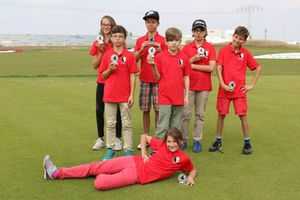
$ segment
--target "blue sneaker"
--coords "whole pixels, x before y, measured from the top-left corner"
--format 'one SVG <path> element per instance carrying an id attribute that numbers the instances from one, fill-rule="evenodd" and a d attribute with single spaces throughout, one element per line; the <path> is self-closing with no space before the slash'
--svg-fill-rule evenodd
<path id="1" fill-rule="evenodd" d="M 133 151 L 131 150 L 126 150 L 128 151 L 124 151 L 124 156 L 133 156 Z"/>
<path id="2" fill-rule="evenodd" d="M 149 156 L 150 155 L 151 156 L 155 154 L 157 152 L 151 149 L 150 150 Z"/>
<path id="3" fill-rule="evenodd" d="M 103 160 L 108 160 L 114 158 L 116 155 L 115 151 L 110 148 L 108 148 L 107 151 L 102 160 L 105 161 Z"/>
<path id="4" fill-rule="evenodd" d="M 183 150 L 187 148 L 187 141 L 183 141 L 183 142 L 180 146 L 181 150 Z"/>
<path id="5" fill-rule="evenodd" d="M 193 143 L 193 152 L 198 153 L 202 151 L 202 146 L 200 142 L 200 141 L 195 140 Z"/>
<path id="6" fill-rule="evenodd" d="M 248 155 L 252 153 L 252 148 L 250 144 L 251 143 L 246 143 L 248 144 L 244 144 L 242 152 L 244 155 Z"/>

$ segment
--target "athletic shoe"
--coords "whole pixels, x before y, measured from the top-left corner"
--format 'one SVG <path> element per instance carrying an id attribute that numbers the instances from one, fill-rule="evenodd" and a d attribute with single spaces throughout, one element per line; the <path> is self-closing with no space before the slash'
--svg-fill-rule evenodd
<path id="1" fill-rule="evenodd" d="M 247 144 L 244 144 L 242 152 L 243 154 L 248 155 L 252 153 L 252 148 L 250 144 L 251 143 Z"/>
<path id="2" fill-rule="evenodd" d="M 140 150 L 141 150 L 141 144 L 138 144 L 137 149 Z M 147 142 L 146 147 L 146 148 L 150 146 Z"/>
<path id="3" fill-rule="evenodd" d="M 222 143 L 217 141 L 215 141 L 209 149 L 210 152 L 220 151 L 221 147 L 222 147 Z"/>
<path id="4" fill-rule="evenodd" d="M 124 156 L 133 156 L 133 151 L 131 150 L 126 150 L 128 151 L 124 151 Z"/>
<path id="5" fill-rule="evenodd" d="M 97 139 L 93 147 L 91 148 L 94 150 L 98 150 L 105 147 L 106 146 L 103 140 L 104 139 L 98 138 L 100 139 Z"/>
<path id="6" fill-rule="evenodd" d="M 122 141 L 118 138 L 117 137 L 115 141 L 115 145 L 114 149 L 117 151 L 123 150 L 122 149 L 122 145 L 123 147 Z"/>
<path id="7" fill-rule="evenodd" d="M 102 160 L 104 161 L 105 160 L 109 160 L 115 157 L 116 155 L 115 151 L 110 148 L 107 148 L 106 154 L 104 156 Z"/>
<path id="8" fill-rule="evenodd" d="M 200 142 L 200 141 L 195 140 L 193 143 L 193 152 L 198 153 L 202 151 L 202 146 Z"/>
<path id="9" fill-rule="evenodd" d="M 183 150 L 187 148 L 187 141 L 183 141 L 183 142 L 180 146 L 181 150 Z"/>
<path id="10" fill-rule="evenodd" d="M 149 155 L 152 156 L 156 153 L 156 151 L 151 149 L 150 148 L 150 152 Z"/>
<path id="11" fill-rule="evenodd" d="M 49 155 L 46 155 L 44 158 L 43 164 L 44 172 L 44 178 L 45 180 L 56 179 L 53 176 L 53 175 L 57 169 L 57 168 L 52 162 Z"/>

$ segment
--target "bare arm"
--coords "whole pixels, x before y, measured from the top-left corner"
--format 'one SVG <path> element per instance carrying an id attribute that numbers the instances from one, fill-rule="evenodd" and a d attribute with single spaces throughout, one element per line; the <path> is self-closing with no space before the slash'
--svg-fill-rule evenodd
<path id="1" fill-rule="evenodd" d="M 131 107 L 133 106 L 134 100 L 135 83 L 135 75 L 136 74 L 132 73 L 130 75 L 130 95 L 128 99 L 128 106 Z"/>
<path id="2" fill-rule="evenodd" d="M 218 79 L 221 87 L 225 90 L 227 91 L 231 91 L 228 85 L 225 84 L 222 76 L 222 67 L 221 65 L 217 65 L 217 66 L 216 70 Z"/>
<path id="3" fill-rule="evenodd" d="M 245 85 L 242 87 L 242 91 L 245 93 L 249 91 L 250 90 L 251 90 L 255 87 L 256 83 L 259 78 L 261 70 L 261 66 L 258 66 L 256 69 L 256 71 L 252 79 L 252 81 L 250 85 Z"/>
<path id="4" fill-rule="evenodd" d="M 94 56 L 92 61 L 92 65 L 95 70 L 99 68 L 101 60 L 103 56 L 103 53 L 100 52 L 99 54 Z"/>
<path id="5" fill-rule="evenodd" d="M 195 176 L 196 178 L 197 172 L 195 168 L 194 169 L 190 171 L 188 176 L 187 179 L 186 185 L 190 185 L 190 186 L 194 185 L 195 181 L 194 180 Z"/>
<path id="6" fill-rule="evenodd" d="M 189 102 L 189 91 L 190 81 L 189 76 L 184 76 L 184 80 L 185 92 L 184 102 L 184 106 L 188 106 Z"/>
<path id="7" fill-rule="evenodd" d="M 208 65 L 201 65 L 195 64 L 191 64 L 192 69 L 205 72 L 210 72 L 210 73 L 214 72 L 215 68 L 216 62 L 215 60 L 211 60 Z"/>
<path id="8" fill-rule="evenodd" d="M 149 56 L 148 58 L 148 62 L 152 67 L 153 74 L 156 80 L 159 80 L 160 79 L 160 75 L 157 69 L 157 66 L 155 62 L 154 61 L 154 57 Z"/>
<path id="9" fill-rule="evenodd" d="M 141 152 L 142 158 L 144 162 L 148 162 L 149 158 L 149 156 L 147 154 L 147 149 L 146 151 L 147 144 L 150 144 L 150 142 L 152 138 L 153 137 L 144 134 L 142 135 L 141 136 L 140 142 L 141 146 Z"/>
<path id="10" fill-rule="evenodd" d="M 104 71 L 102 73 L 102 78 L 104 79 L 108 78 L 111 73 L 116 69 L 116 65 L 112 63 L 111 63 L 108 68 Z"/>
<path id="11" fill-rule="evenodd" d="M 149 43 L 150 42 L 147 41 L 143 42 L 143 43 L 140 49 L 139 50 L 134 52 L 134 55 L 137 62 L 138 62 L 141 57 L 143 50 L 144 52 L 145 47 L 149 45 Z"/>
<path id="12" fill-rule="evenodd" d="M 99 54 L 94 56 L 92 61 L 92 65 L 94 69 L 98 69 L 100 65 L 100 63 L 104 54 L 105 48 L 105 44 L 103 43 L 101 44 L 97 43 L 96 46 L 99 52 Z"/>

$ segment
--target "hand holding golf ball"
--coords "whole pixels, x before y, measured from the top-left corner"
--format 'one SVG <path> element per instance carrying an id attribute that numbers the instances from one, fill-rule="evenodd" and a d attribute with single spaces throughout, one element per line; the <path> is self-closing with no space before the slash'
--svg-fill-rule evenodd
<path id="1" fill-rule="evenodd" d="M 103 40 L 104 42 L 104 37 L 102 35 L 98 35 L 96 40 L 98 40 L 96 41 L 100 44 L 104 43 Z"/>
<path id="2" fill-rule="evenodd" d="M 115 54 L 114 53 L 111 57 L 111 62 L 110 66 L 109 66 L 111 70 L 117 69 L 116 68 L 116 66 L 118 62 L 118 56 Z"/>
<path id="3" fill-rule="evenodd" d="M 148 54 L 152 57 L 154 57 L 155 53 L 156 53 L 156 49 L 154 47 L 150 47 L 148 50 Z"/>
<path id="4" fill-rule="evenodd" d="M 234 81 L 230 81 L 228 85 L 230 91 L 234 91 L 235 87 L 236 87 L 236 83 Z"/>

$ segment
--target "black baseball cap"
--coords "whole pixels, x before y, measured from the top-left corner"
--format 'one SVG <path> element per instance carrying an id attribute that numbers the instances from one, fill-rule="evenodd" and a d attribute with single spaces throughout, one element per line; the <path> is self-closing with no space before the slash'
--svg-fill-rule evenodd
<path id="1" fill-rule="evenodd" d="M 146 12 L 144 17 L 143 18 L 145 21 L 147 18 L 151 18 L 149 17 L 157 19 L 159 22 L 159 13 L 157 11 L 151 10 Z"/>
<path id="2" fill-rule="evenodd" d="M 194 21 L 192 25 L 192 30 L 193 30 L 199 27 L 200 28 L 202 28 L 206 30 L 207 29 L 206 22 L 205 21 L 201 19 L 198 19 Z"/>

